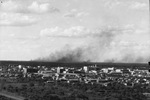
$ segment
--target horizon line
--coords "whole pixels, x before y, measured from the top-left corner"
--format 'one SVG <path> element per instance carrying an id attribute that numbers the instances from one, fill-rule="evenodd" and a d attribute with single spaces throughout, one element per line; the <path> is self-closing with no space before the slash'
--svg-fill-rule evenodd
<path id="1" fill-rule="evenodd" d="M 52 61 L 43 61 L 29 60 L 0 60 L 0 62 L 41 62 L 45 63 L 43 62 L 48 63 L 116 63 L 129 64 L 146 64 L 146 62 L 95 62 L 87 61 L 83 61 L 79 62 L 81 61 L 77 62 L 66 62 Z M 147 63 L 148 65 L 150 62 L 149 60 Z"/>

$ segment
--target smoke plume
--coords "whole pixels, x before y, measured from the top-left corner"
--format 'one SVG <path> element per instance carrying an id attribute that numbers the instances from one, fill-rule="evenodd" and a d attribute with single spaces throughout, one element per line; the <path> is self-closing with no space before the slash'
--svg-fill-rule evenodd
<path id="1" fill-rule="evenodd" d="M 63 47 L 62 49 L 52 53 L 45 57 L 36 59 L 36 60 L 41 61 L 45 61 L 64 62 L 83 62 L 87 61 L 96 62 L 128 62 L 126 63 L 133 62 L 148 62 L 150 59 L 150 51 L 149 53 L 150 47 L 150 43 L 148 42 L 147 42 L 149 38 L 145 38 L 149 36 L 148 32 L 142 32 L 144 31 L 136 32 L 138 31 L 131 28 L 126 28 L 112 27 L 108 27 L 106 28 L 100 29 L 96 29 L 96 31 L 90 30 L 90 31 L 84 28 L 84 37 L 88 40 L 85 42 L 86 43 L 75 48 L 74 47 L 73 49 L 71 44 L 67 49 L 65 46 L 65 50 Z M 83 30 L 80 30 L 80 32 L 78 27 L 77 33 L 78 33 L 78 37 L 75 38 L 79 38 L 83 39 L 83 33 L 79 33 L 82 32 L 83 32 Z M 74 34 L 73 36 L 70 35 L 71 33 L 68 36 L 73 38 Z M 82 34 L 80 38 L 79 36 L 80 36 L 79 34 Z M 70 29 L 69 32 L 71 32 Z M 66 33 L 65 36 L 66 38 Z"/>
<path id="2" fill-rule="evenodd" d="M 72 50 L 68 48 L 66 49 L 61 50 L 63 51 L 57 51 L 53 53 L 46 57 L 42 58 L 39 58 L 36 60 L 45 61 L 60 62 L 67 62 L 65 63 L 70 62 L 80 62 L 84 61 L 83 58 L 84 60 L 83 56 L 84 58 L 83 54 L 84 52 L 82 48 L 77 48 L 73 50 Z"/>

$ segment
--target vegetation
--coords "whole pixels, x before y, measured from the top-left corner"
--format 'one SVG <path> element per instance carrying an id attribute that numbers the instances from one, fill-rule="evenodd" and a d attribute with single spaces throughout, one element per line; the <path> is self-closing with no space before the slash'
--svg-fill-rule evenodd
<path id="1" fill-rule="evenodd" d="M 143 88 L 139 86 L 141 85 L 136 85 L 133 87 L 127 87 L 122 84 L 116 82 L 110 83 L 106 86 L 104 86 L 100 84 L 94 84 L 76 83 L 60 83 L 58 82 L 57 84 L 49 83 L 37 84 L 33 82 L 32 82 L 24 84 L 18 85 L 9 84 L 4 87 L 3 86 L 3 90 L 7 90 L 8 92 L 15 93 L 28 99 L 29 100 L 146 100 L 146 97 L 142 94 Z"/>

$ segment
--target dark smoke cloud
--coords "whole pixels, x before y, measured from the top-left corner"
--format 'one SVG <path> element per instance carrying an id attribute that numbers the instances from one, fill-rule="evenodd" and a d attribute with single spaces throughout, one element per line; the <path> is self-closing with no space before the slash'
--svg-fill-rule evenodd
<path id="1" fill-rule="evenodd" d="M 100 55 L 102 58 L 104 51 L 105 53 L 105 48 L 106 50 L 108 46 L 109 47 L 110 44 L 113 39 L 113 37 L 114 37 L 116 33 L 114 32 L 117 30 L 112 29 L 108 29 L 102 30 L 98 29 L 97 31 L 93 32 L 90 33 L 92 34 L 86 34 L 89 35 L 91 38 L 90 42 L 91 41 L 88 45 L 89 46 L 85 46 L 74 48 L 76 49 L 71 49 L 71 46 L 67 48 L 66 47 L 68 46 L 63 47 L 66 49 L 64 49 L 63 49 L 59 51 L 57 51 L 53 53 L 46 57 L 42 58 L 39 58 L 35 60 L 42 61 L 46 61 L 63 62 L 83 62 L 96 61 L 96 58 L 97 60 Z"/>
<path id="2" fill-rule="evenodd" d="M 130 36 L 130 33 L 126 33 L 129 32 L 127 31 L 134 32 L 127 29 L 119 28 L 105 28 L 103 29 L 99 29 L 95 31 L 91 32 L 91 34 L 88 33 L 86 39 L 88 36 L 88 41 L 86 46 L 84 45 L 77 47 L 74 49 L 70 48 L 72 47 L 70 44 L 70 47 L 60 50 L 50 54 L 49 56 L 37 59 L 35 60 L 42 61 L 46 61 L 65 62 L 83 62 L 87 61 L 96 62 L 124 62 L 128 63 L 137 62 L 146 62 L 150 60 L 150 53 L 148 53 L 148 51 L 150 48 L 149 46 L 143 49 L 141 45 L 131 45 L 131 43 L 130 43 L 126 45 L 119 44 L 121 40 L 119 38 L 124 36 L 124 34 L 127 34 L 127 36 Z M 135 36 L 137 35 L 135 33 L 131 33 Z M 114 43 L 115 43 L 115 45 L 111 45 Z M 140 48 L 142 49 L 139 49 Z"/>
<path id="3" fill-rule="evenodd" d="M 82 62 L 86 59 L 84 59 L 84 54 L 83 56 L 84 52 L 82 48 L 71 49 L 67 48 L 67 49 L 59 51 L 57 51 L 54 53 L 53 53 L 46 57 L 42 58 L 39 58 L 35 60 L 42 61 L 46 61 L 59 62 L 63 62 L 67 63 L 72 62 Z M 88 61 L 90 60 L 85 60 Z"/>

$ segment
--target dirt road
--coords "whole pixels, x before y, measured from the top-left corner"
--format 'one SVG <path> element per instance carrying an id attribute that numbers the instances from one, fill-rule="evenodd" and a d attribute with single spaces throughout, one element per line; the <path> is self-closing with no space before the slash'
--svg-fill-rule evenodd
<path id="1" fill-rule="evenodd" d="M 20 96 L 15 96 L 10 94 L 10 95 L 7 93 L 0 92 L 0 95 L 10 98 L 16 100 L 23 100 L 26 99 Z"/>

